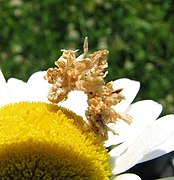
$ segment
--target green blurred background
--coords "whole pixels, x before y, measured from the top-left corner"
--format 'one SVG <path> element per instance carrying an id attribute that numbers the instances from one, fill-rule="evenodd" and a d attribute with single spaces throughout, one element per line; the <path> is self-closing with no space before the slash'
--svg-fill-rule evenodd
<path id="1" fill-rule="evenodd" d="M 84 1 L 76 0 L 0 0 L 0 66 L 6 78 L 15 77 L 26 81 L 31 74 L 40 70 L 44 70 L 54 66 L 54 62 L 61 54 L 61 48 L 82 49 L 83 42 L 86 35 L 89 39 L 89 50 L 92 52 L 101 49 L 108 49 L 110 52 L 109 56 L 107 57 L 109 64 L 107 81 L 125 77 L 141 81 L 141 89 L 136 100 L 147 99 L 153 99 L 163 104 L 164 108 L 164 114 L 174 112 L 174 92 L 173 94 L 174 83 L 174 0 L 112 0 L 108 1 L 104 0 L 86 0 Z"/>

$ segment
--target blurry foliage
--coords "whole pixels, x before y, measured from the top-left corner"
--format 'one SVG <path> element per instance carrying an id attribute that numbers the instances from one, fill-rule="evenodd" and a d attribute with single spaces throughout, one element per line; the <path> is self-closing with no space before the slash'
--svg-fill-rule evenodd
<path id="1" fill-rule="evenodd" d="M 165 108 L 165 113 L 174 112 L 174 95 L 173 91 L 174 85 L 174 12 L 174 0 L 165 1 L 161 0 L 113 0 L 109 1 L 101 0 L 88 0 L 84 1 L 74 0 L 70 1 L 66 0 L 10 0 L 0 0 L 0 66 L 6 78 L 15 77 L 26 81 L 32 73 L 41 70 L 45 70 L 50 67 L 54 67 L 54 62 L 61 54 L 60 50 L 64 48 L 70 49 L 82 48 L 83 42 L 85 36 L 89 36 L 89 46 L 90 52 L 104 48 L 108 49 L 111 52 L 107 58 L 110 66 L 108 69 L 109 73 L 107 80 L 112 80 L 124 77 L 141 81 L 141 90 L 137 99 L 153 99 L 163 104 Z"/>

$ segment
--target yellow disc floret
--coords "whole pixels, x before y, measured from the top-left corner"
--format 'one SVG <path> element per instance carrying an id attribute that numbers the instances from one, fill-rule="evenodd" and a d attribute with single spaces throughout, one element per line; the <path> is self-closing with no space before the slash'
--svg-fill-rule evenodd
<path id="1" fill-rule="evenodd" d="M 82 118 L 67 110 L 58 106 L 44 103 L 38 103 L 22 102 L 5 106 L 0 109 L 0 179 L 76 179 L 87 179 L 94 180 L 92 179 L 102 180 L 109 179 L 111 175 L 111 167 L 109 163 L 109 156 L 106 149 L 103 145 L 98 143 L 98 139 L 94 132 L 85 129 L 85 123 Z"/>

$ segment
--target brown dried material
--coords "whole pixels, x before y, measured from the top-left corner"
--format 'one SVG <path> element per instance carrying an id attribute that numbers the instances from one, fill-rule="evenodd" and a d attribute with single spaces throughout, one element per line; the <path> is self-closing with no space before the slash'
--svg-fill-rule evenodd
<path id="1" fill-rule="evenodd" d="M 89 128 L 93 129 L 94 132 L 100 136 L 98 137 L 102 140 L 100 141 L 104 141 L 108 139 L 108 131 L 110 131 L 114 133 L 115 134 L 117 134 L 114 130 L 109 128 L 107 125 L 107 124 L 111 123 L 115 123 L 118 119 L 118 118 L 123 120 L 127 122 L 127 123 L 131 123 L 131 117 L 128 115 L 124 113 L 122 114 L 115 111 L 112 107 L 113 106 L 117 104 L 122 100 L 125 99 L 123 95 L 121 93 L 122 90 L 121 89 L 114 91 L 113 87 L 113 82 L 109 82 L 104 86 L 102 86 L 102 91 L 100 92 L 93 92 L 87 93 L 88 95 L 88 108 L 86 112 L 87 119 L 89 120 Z"/>
<path id="2" fill-rule="evenodd" d="M 84 53 L 78 57 L 76 57 L 77 50 L 63 50 L 62 56 L 54 64 L 58 67 L 48 69 L 47 73 L 45 77 L 48 81 L 52 85 L 49 92 L 48 97 L 49 100 L 54 103 L 58 103 L 61 101 L 66 100 L 70 91 L 74 90 L 78 90 L 83 91 L 87 94 L 88 98 L 88 108 L 86 111 L 86 115 L 88 122 L 88 129 L 92 129 L 98 136 L 100 141 L 102 142 L 108 139 L 108 130 L 116 134 L 116 132 L 108 127 L 108 123 L 115 123 L 118 118 L 123 120 L 127 122 L 127 123 L 131 123 L 131 119 L 130 116 L 116 112 L 112 107 L 116 105 L 125 98 L 121 93 L 122 89 L 114 90 L 113 87 L 113 82 L 110 82 L 105 85 L 104 79 L 107 74 L 108 73 L 103 70 L 109 66 L 104 58 L 104 56 L 110 53 L 106 50 L 101 50 L 87 56 L 88 48 L 88 43 L 86 37 L 84 44 Z"/>

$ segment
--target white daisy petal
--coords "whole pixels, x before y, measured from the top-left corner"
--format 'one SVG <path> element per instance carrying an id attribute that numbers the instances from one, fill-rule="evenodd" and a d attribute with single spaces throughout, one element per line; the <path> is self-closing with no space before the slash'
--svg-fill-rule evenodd
<path id="1" fill-rule="evenodd" d="M 162 106 L 159 104 L 151 100 L 142 100 L 144 101 L 140 101 L 133 104 L 127 109 L 126 113 L 133 117 L 132 122 L 130 125 L 124 122 L 125 121 L 120 121 L 115 124 L 111 124 L 109 127 L 115 130 L 119 135 L 119 137 L 114 135 L 111 133 L 109 133 L 109 138 L 106 142 L 105 145 L 108 146 L 112 145 L 117 144 L 119 140 L 123 142 L 127 140 L 126 144 L 122 144 L 122 145 L 117 147 L 117 149 L 113 150 L 114 152 L 112 153 L 120 155 L 118 154 L 121 153 L 144 129 L 158 117 L 162 110 Z M 111 154 L 112 152 L 112 151 L 110 152 Z"/>
<path id="2" fill-rule="evenodd" d="M 7 86 L 12 102 L 17 102 L 27 100 L 27 83 L 26 83 L 21 80 L 16 79 L 14 78 L 10 78 L 7 82 Z"/>
<path id="3" fill-rule="evenodd" d="M 47 97 L 49 90 L 50 85 L 47 80 L 44 79 L 45 74 L 46 76 L 46 71 L 40 71 L 35 73 L 28 79 L 27 83 L 29 94 L 29 99 L 30 101 L 34 101 L 49 102 L 47 98 Z"/>
<path id="4" fill-rule="evenodd" d="M 162 105 L 159 104 L 151 100 L 142 100 L 144 101 L 140 101 L 133 104 L 129 107 L 126 113 L 133 117 L 132 122 L 129 126 L 127 130 L 127 135 L 125 138 L 127 139 L 127 143 L 129 140 L 129 145 L 138 135 L 139 137 L 139 134 L 143 132 L 143 131 L 148 125 L 152 123 L 157 119 L 160 114 L 162 110 Z"/>
<path id="5" fill-rule="evenodd" d="M 48 82 L 44 79 L 45 74 L 46 76 L 46 71 L 39 71 L 34 73 L 29 77 L 29 78 L 27 82 L 28 83 L 35 83 L 41 81 L 42 82 L 46 82 L 44 81 Z"/>
<path id="6" fill-rule="evenodd" d="M 116 111 L 124 112 L 129 106 L 134 99 L 138 92 L 140 87 L 140 83 L 137 81 L 132 80 L 124 78 L 120 79 L 119 79 L 115 81 L 114 82 L 113 88 L 116 89 L 124 88 L 123 89 L 122 94 L 124 95 L 126 99 L 120 102 L 120 104 L 119 104 L 114 107 Z"/>
<path id="7" fill-rule="evenodd" d="M 0 107 L 11 102 L 10 96 L 8 92 L 8 87 L 7 89 L 6 81 L 1 70 L 0 71 Z"/>
<path id="8" fill-rule="evenodd" d="M 143 117 L 143 121 L 150 121 L 154 119 L 157 119 L 160 114 L 162 110 L 162 105 L 152 100 L 143 100 L 132 104 L 133 105 L 130 105 L 126 112 L 127 113 L 133 117 L 134 118 L 133 123 L 139 123 L 139 121 L 141 121 L 142 124 L 142 120 Z M 140 120 L 138 119 L 142 119 Z M 148 118 L 150 119 L 147 119 Z"/>
<path id="9" fill-rule="evenodd" d="M 86 111 L 88 106 L 87 101 L 87 95 L 85 94 L 81 91 L 71 91 L 68 95 L 68 99 L 65 101 L 59 103 L 59 105 L 60 105 L 74 112 L 78 115 L 82 116 L 84 120 L 86 120 L 85 111 Z"/>
<path id="10" fill-rule="evenodd" d="M 174 115 L 168 115 L 159 119 L 153 123 L 148 126 L 145 130 L 121 155 L 117 158 L 113 156 L 111 156 L 111 162 L 114 168 L 113 171 L 114 174 L 118 174 L 127 170 L 133 166 L 142 158 L 144 154 L 148 154 L 151 150 L 154 150 L 157 146 L 165 141 L 174 131 Z"/>
<path id="11" fill-rule="evenodd" d="M 142 179 L 138 176 L 134 174 L 128 173 L 124 173 L 126 174 L 119 175 L 111 179 L 114 180 L 140 180 Z"/>
<path id="12" fill-rule="evenodd" d="M 140 163 L 151 160 L 151 159 L 159 157 L 173 151 L 174 149 L 174 142 L 173 144 L 174 138 L 174 131 L 169 138 L 168 136 L 168 138 L 164 141 L 166 142 L 164 142 L 150 151 L 150 152 L 144 155 L 141 160 L 140 159 L 138 163 Z"/>

